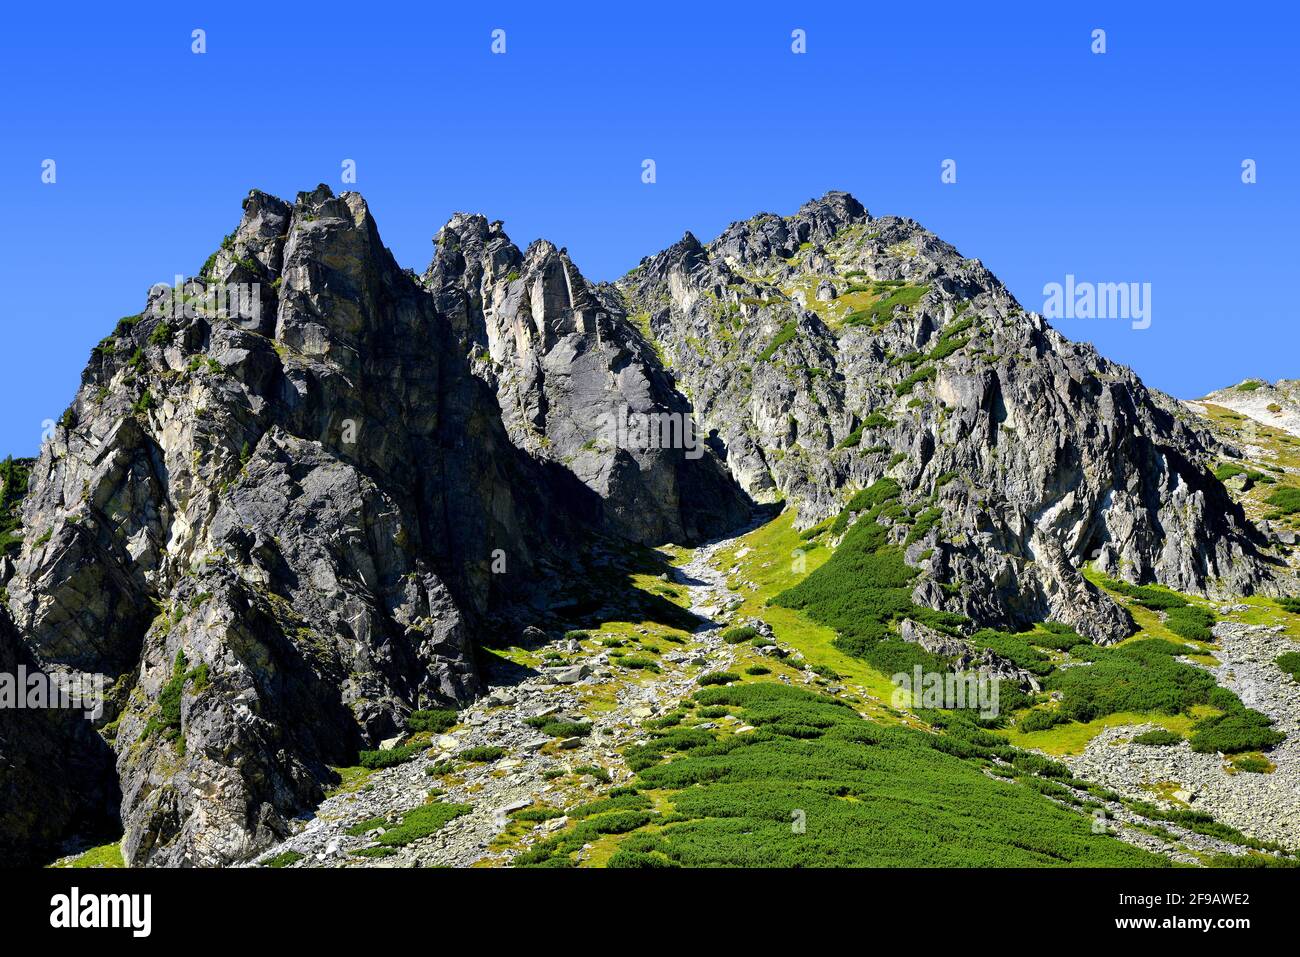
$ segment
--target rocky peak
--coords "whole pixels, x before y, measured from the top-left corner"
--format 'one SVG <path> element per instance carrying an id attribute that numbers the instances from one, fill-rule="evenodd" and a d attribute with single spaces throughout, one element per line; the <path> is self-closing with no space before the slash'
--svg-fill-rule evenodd
<path id="1" fill-rule="evenodd" d="M 748 513 L 748 503 L 701 435 L 696 436 L 690 405 L 617 299 L 588 282 L 565 250 L 544 239 L 534 240 L 522 254 L 499 225 L 490 228 L 484 217 L 457 215 L 438 235 L 438 250 L 422 281 L 460 336 L 474 372 L 496 391 L 501 414 L 514 444 L 538 462 L 561 466 L 595 496 L 601 520 L 612 532 L 641 541 L 690 541 L 718 534 Z M 639 416 L 690 431 L 689 443 L 627 442 L 628 431 L 619 425 Z"/>
<path id="2" fill-rule="evenodd" d="M 565 542 L 586 519 L 554 515 L 546 474 L 512 446 L 491 393 L 468 370 L 453 332 L 424 288 L 395 265 L 359 195 L 334 196 L 323 186 L 288 205 L 256 192 L 246 201 L 242 223 L 179 297 L 155 289 L 143 314 L 125 321 L 95 351 L 79 394 L 54 439 L 43 448 L 22 514 L 30 535 L 8 586 L 8 608 L 26 649 L 42 667 L 101 674 L 118 689 L 104 721 L 114 730 L 128 858 L 137 863 L 215 863 L 238 858 L 281 832 L 285 817 L 318 798 L 330 765 L 394 730 L 411 709 L 470 698 L 479 687 L 471 646 L 492 618 L 533 590 L 539 558 L 563 562 Z M 207 309 L 218 286 L 251 285 L 263 310 Z M 180 684 L 177 712 L 158 711 L 162 690 Z"/>
<path id="3" fill-rule="evenodd" d="M 710 245 L 714 254 L 731 263 L 748 266 L 774 259 L 787 259 L 795 255 L 805 244 L 819 246 L 831 241 L 846 229 L 867 224 L 871 219 L 865 208 L 847 192 L 830 191 L 821 198 L 807 202 L 791 217 L 782 217 L 769 213 L 762 213 L 746 221 L 733 223 Z"/>
<path id="4" fill-rule="evenodd" d="M 1259 536 L 1207 469 L 1207 438 L 1171 412 L 1174 403 L 1145 389 L 1133 374 L 1100 358 L 1089 346 L 1071 343 L 1020 306 L 991 273 L 910 219 L 871 216 L 848 194 L 831 193 L 787 218 L 765 213 L 730 226 L 681 268 L 684 250 L 675 247 L 649 259 L 616 285 L 629 311 L 644 310 L 648 325 L 708 429 L 716 430 L 731 473 L 757 500 L 781 498 L 798 508 L 800 528 L 836 514 L 852 494 L 885 476 L 899 482 L 913 509 L 935 508 L 944 518 L 913 549 L 922 571 L 915 600 L 992 623 L 1018 625 L 1053 616 L 1102 641 L 1127 634 L 1128 621 L 1079 574 L 1082 564 L 1095 561 L 1108 572 L 1188 590 L 1272 588 L 1270 564 L 1258 553 Z"/>
<path id="5" fill-rule="evenodd" d="M 1276 590 L 1281 586 L 1255 529 L 1207 467 L 1219 450 L 1174 402 L 1025 312 L 987 270 L 908 219 L 872 217 L 848 194 L 832 192 L 785 218 L 762 213 L 703 245 L 690 233 L 610 287 L 590 284 L 562 247 L 540 240 L 521 253 L 497 221 L 459 212 L 438 232 L 433 260 L 422 278 L 398 268 L 361 196 L 318 187 L 290 203 L 252 191 L 238 226 L 181 290 L 157 288 L 94 349 L 75 399 L 32 467 L 17 558 L 1 561 L 0 660 L 102 678 L 113 689 L 95 735 L 0 716 L 0 747 L 19 755 L 0 781 L 0 810 L 30 792 L 54 809 L 38 841 L 55 841 L 85 805 L 118 799 L 129 864 L 214 865 L 245 859 L 286 835 L 289 818 L 318 803 L 335 767 L 402 728 L 412 710 L 471 699 L 480 688 L 474 648 L 492 634 L 516 636 L 559 579 L 583 576 L 577 557 L 591 542 L 692 543 L 744 526 L 756 501 L 788 503 L 802 528 L 851 512 L 855 494 L 886 478 L 899 489 L 887 536 L 918 574 L 911 600 L 985 624 L 1018 626 L 1052 617 L 1103 643 L 1128 634 L 1128 615 L 1085 579 L 1084 566 L 1194 592 Z M 56 765 L 37 769 L 22 741 L 67 743 Z"/>

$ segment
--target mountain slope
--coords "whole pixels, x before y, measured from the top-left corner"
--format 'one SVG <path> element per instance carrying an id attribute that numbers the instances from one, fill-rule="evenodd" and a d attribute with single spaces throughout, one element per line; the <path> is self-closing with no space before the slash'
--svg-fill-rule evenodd
<path id="1" fill-rule="evenodd" d="M 156 291 L 146 309 L 98 347 L 73 407 L 36 464 L 23 518 L 30 535 L 8 588 L 10 614 L 41 665 L 99 673 L 117 684 L 106 728 L 117 749 L 129 862 L 212 864 L 237 859 L 284 831 L 284 818 L 319 800 L 328 770 L 397 728 L 411 709 L 470 697 L 478 688 L 471 643 L 489 611 L 524 591 L 540 560 L 571 539 L 548 512 L 545 475 L 509 443 L 490 394 L 468 372 L 427 294 L 390 259 L 360 198 L 320 189 L 289 205 L 259 193 L 249 197 L 241 225 L 188 290 L 197 297 L 215 283 L 257 283 L 262 315 L 163 317 L 167 296 Z M 497 549 L 506 557 L 508 574 L 490 573 Z"/>
<path id="2" fill-rule="evenodd" d="M 99 736 L 61 731 L 70 766 L 89 770 L 85 793 L 119 794 L 126 861 L 145 865 L 211 865 L 243 860 L 287 836 L 290 818 L 319 803 L 336 767 L 408 728 L 412 711 L 471 700 L 481 689 L 478 649 L 579 603 L 601 575 L 600 547 L 699 541 L 746 524 L 753 501 L 788 501 L 805 527 L 853 509 L 854 496 L 886 476 L 899 490 L 880 534 L 916 574 L 911 601 L 969 625 L 1013 626 L 1053 618 L 1102 643 L 1130 634 L 1130 615 L 1080 574 L 1085 561 L 1128 581 L 1157 581 L 1187 592 L 1281 590 L 1280 564 L 1207 466 L 1216 441 L 1171 401 L 1020 309 L 991 274 L 909 220 L 872 218 L 853 197 L 834 192 L 787 218 L 762 214 L 704 245 L 689 235 L 611 287 L 587 283 L 563 251 L 541 240 L 521 253 L 497 223 L 459 213 L 439 232 L 434 260 L 422 278 L 397 267 L 360 195 L 317 188 L 290 204 L 254 190 L 238 227 L 180 293 L 160 288 L 95 349 L 76 398 L 32 469 L 16 562 L 2 565 L 6 656 L 52 670 L 101 676 L 112 688 Z M 6 727 L 0 813 L 18 813 L 26 787 L 60 793 L 61 765 L 39 771 L 42 745 Z M 675 440 L 608 432 L 610 414 L 654 417 L 679 425 Z M 75 830 L 75 800 L 51 825 L 46 843 Z M 114 750 L 114 771 L 102 767 L 102 741 Z M 218 290 L 240 293 L 222 308 Z"/>
<path id="3" fill-rule="evenodd" d="M 733 473 L 755 498 L 783 497 L 797 505 L 802 527 L 837 513 L 849 495 L 888 474 L 902 485 L 907 503 L 925 500 L 943 515 L 908 554 L 923 570 L 915 600 L 991 623 L 1020 626 L 1052 616 L 1099 640 L 1115 641 L 1132 630 L 1123 613 L 1084 581 L 1077 569 L 1085 561 L 1133 581 L 1156 581 L 1183 591 L 1273 589 L 1259 536 L 1204 465 L 1211 455 L 1208 435 L 1185 424 L 1182 409 L 1085 345 L 1070 342 L 1020 307 L 991 273 L 908 219 L 874 218 L 852 196 L 832 192 L 785 219 L 767 213 L 733 225 L 707 246 L 690 236 L 641 264 L 616 285 L 633 312 L 642 312 L 707 429 L 717 429 Z M 940 584 L 960 585 L 960 594 L 947 594 Z"/>
<path id="4" fill-rule="evenodd" d="M 1198 400 L 1196 404 L 1212 404 L 1238 412 L 1263 425 L 1286 432 L 1292 436 L 1300 438 L 1300 380 L 1279 380 L 1275 383 L 1254 379 L 1249 379 L 1228 388 L 1217 390 Z"/>

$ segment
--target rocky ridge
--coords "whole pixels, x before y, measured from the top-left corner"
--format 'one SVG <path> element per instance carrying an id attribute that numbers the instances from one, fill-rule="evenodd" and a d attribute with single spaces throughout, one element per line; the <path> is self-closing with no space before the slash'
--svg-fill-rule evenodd
<path id="1" fill-rule="evenodd" d="M 1084 581 L 1076 569 L 1088 560 L 1112 574 L 1193 592 L 1275 590 L 1272 565 L 1258 553 L 1259 535 L 1206 468 L 1215 441 L 1176 402 L 1145 388 L 1132 372 L 1065 338 L 1020 306 L 990 272 L 911 220 L 872 216 L 847 193 L 830 193 L 785 218 L 766 213 L 733 225 L 708 245 L 691 235 L 641 264 L 616 284 L 630 312 L 642 317 L 706 428 L 717 433 L 733 474 L 756 500 L 786 499 L 798 506 L 802 528 L 836 513 L 849 493 L 887 475 L 899 481 L 909 502 L 929 498 L 944 517 L 910 555 L 925 572 L 915 589 L 917 602 L 1016 627 L 1049 617 L 1071 624 L 1088 637 L 1112 642 L 1132 630 L 1123 613 Z M 961 584 L 960 594 L 947 594 L 939 583 Z"/>
<path id="2" fill-rule="evenodd" d="M 704 245 L 689 234 L 611 287 L 587 283 L 562 249 L 540 240 L 521 253 L 497 223 L 458 213 L 438 235 L 436 256 L 423 277 L 397 267 L 360 195 L 318 188 L 289 203 L 254 190 L 237 228 L 182 290 L 151 289 L 146 306 L 95 348 L 76 398 L 37 460 L 22 511 L 24 545 L 16 561 L 1 567 L 0 647 L 45 669 L 100 676 L 113 688 L 93 741 L 66 735 L 70 766 L 93 768 L 105 740 L 116 767 L 86 792 L 119 793 L 124 855 L 132 865 L 218 865 L 249 859 L 295 835 L 295 817 L 322 802 L 337 767 L 402 732 L 411 710 L 472 701 L 483 689 L 478 648 L 551 614 L 560 583 L 581 578 L 592 541 L 696 543 L 747 522 L 751 501 L 787 500 L 808 526 L 836 512 L 854 491 L 887 474 L 942 514 L 907 555 L 922 572 L 914 600 L 998 626 L 1055 618 L 1104 643 L 1129 633 L 1127 615 L 1078 573 L 1085 559 L 1116 575 L 1196 592 L 1281 589 L 1253 528 L 1207 468 L 1215 441 L 1168 399 L 1021 309 L 990 273 L 908 219 L 874 218 L 848 194 L 831 193 L 785 218 L 763 213 Z M 689 419 L 707 440 L 701 447 L 625 445 L 602 432 L 602 416 L 623 411 Z M 31 781 L 20 735 L 2 727 L 6 761 L 0 795 L 33 787 L 74 808 L 57 765 Z M 485 731 L 515 732 L 487 710 Z M 242 294 L 222 308 L 216 293 L 235 286 Z M 68 834 L 55 822 L 40 848 Z"/>

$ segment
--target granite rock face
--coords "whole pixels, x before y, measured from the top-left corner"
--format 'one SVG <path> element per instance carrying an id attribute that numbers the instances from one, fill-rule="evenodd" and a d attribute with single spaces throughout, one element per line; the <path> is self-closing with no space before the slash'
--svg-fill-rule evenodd
<path id="1" fill-rule="evenodd" d="M 125 322 L 96 349 L 74 404 L 36 463 L 23 513 L 28 542 L 7 585 L 9 616 L 39 665 L 104 675 L 121 690 L 103 725 L 116 750 L 127 858 L 134 864 L 219 864 L 244 857 L 282 834 L 284 818 L 320 800 L 329 765 L 345 764 L 400 726 L 411 709 L 470 699 L 479 689 L 471 642 L 492 614 L 527 593 L 539 560 L 563 550 L 571 533 L 552 511 L 544 472 L 510 443 L 491 393 L 467 370 L 448 326 L 418 283 L 392 261 L 360 196 L 319 189 L 290 204 L 254 192 L 239 227 L 186 290 L 188 308 L 177 309 L 174 294 L 155 289 L 142 316 Z M 217 314 L 198 307 L 206 294 L 233 284 L 251 291 Z"/>
<path id="2" fill-rule="evenodd" d="M 1156 581 L 1187 592 L 1270 590 L 1277 587 L 1256 531 L 1206 468 L 1214 442 L 1174 400 L 1146 389 L 1131 371 L 1108 362 L 1087 345 L 1070 342 L 1021 307 L 991 273 L 909 219 L 873 217 L 848 194 L 830 193 L 784 218 L 767 213 L 733 225 L 707 246 L 691 236 L 647 259 L 616 285 L 630 312 L 641 312 L 706 429 L 716 431 L 730 470 L 754 498 L 795 503 L 802 528 L 836 513 L 850 493 L 888 475 L 901 483 L 908 504 L 928 503 L 943 514 L 910 555 L 923 571 L 914 598 L 995 625 L 1021 625 L 1051 617 L 1099 641 L 1114 641 L 1130 631 L 1128 616 L 1084 580 L 1079 569 L 1086 562 L 1131 581 Z"/>
<path id="3" fill-rule="evenodd" d="M 996 626 L 1055 618 L 1102 642 L 1128 633 L 1128 616 L 1083 578 L 1082 564 L 1192 592 L 1278 588 L 1254 530 L 1206 468 L 1214 442 L 1173 402 L 1022 310 L 991 274 L 909 220 L 871 217 L 853 197 L 833 192 L 786 218 L 765 214 L 732 226 L 707 246 L 689 234 L 612 286 L 588 283 L 562 250 L 542 240 L 521 252 L 495 222 L 459 213 L 438 233 L 435 258 L 423 277 L 397 267 L 360 196 L 319 187 L 290 203 L 253 191 L 238 227 L 182 290 L 159 289 L 94 350 L 76 398 L 35 464 L 22 510 L 23 550 L 0 564 L 0 671 L 21 660 L 45 671 L 99 677 L 111 689 L 102 718 L 90 723 L 0 712 L 0 820 L 20 820 L 34 798 L 49 810 L 37 830 L 0 829 L 0 850 L 34 859 L 64 838 L 120 822 L 131 865 L 219 865 L 248 859 L 286 837 L 288 819 L 319 803 L 333 772 L 402 729 L 411 710 L 470 700 L 481 690 L 474 651 L 489 634 L 519 634 L 557 581 L 579 579 L 581 554 L 593 539 L 693 544 L 749 523 L 754 502 L 787 501 L 805 527 L 837 513 L 851 494 L 888 474 L 901 485 L 907 505 L 930 510 L 929 530 L 908 544 L 908 560 L 921 570 L 914 600 Z"/>
<path id="4" fill-rule="evenodd" d="M 541 239 L 522 252 L 506 236 L 499 221 L 490 223 L 482 216 L 458 214 L 436 235 L 437 252 L 423 280 L 458 334 L 476 373 L 496 390 L 503 420 L 514 443 L 539 461 L 561 466 L 596 494 L 605 525 L 615 533 L 640 542 L 691 541 L 718 536 L 746 520 L 751 504 L 694 425 L 689 405 L 664 370 L 654 349 L 628 321 L 620 300 L 611 289 L 592 287 L 564 251 Z M 623 441 L 639 423 L 650 427 L 641 441 Z"/>

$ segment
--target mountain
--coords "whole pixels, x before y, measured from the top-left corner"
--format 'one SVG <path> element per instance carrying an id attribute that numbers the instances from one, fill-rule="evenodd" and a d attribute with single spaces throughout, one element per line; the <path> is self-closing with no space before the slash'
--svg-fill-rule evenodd
<path id="1" fill-rule="evenodd" d="M 1213 404 L 1242 414 L 1263 425 L 1286 432 L 1295 437 L 1300 437 L 1300 380 L 1279 380 L 1275 383 L 1257 379 L 1249 379 L 1230 387 L 1215 391 L 1196 401 L 1195 405 Z"/>
<path id="2" fill-rule="evenodd" d="M 1249 379 L 1185 404 L 1215 437 L 1217 460 L 1213 471 L 1279 554 L 1294 569 L 1300 569 L 1300 556 L 1292 549 L 1300 540 L 1300 500 L 1286 479 L 1300 466 L 1300 384 L 1293 380 L 1280 380 L 1272 385 L 1261 379 Z"/>
<path id="3" fill-rule="evenodd" d="M 76 397 L 35 463 L 20 507 L 22 549 L 1 567 L 0 652 L 51 673 L 100 676 L 112 690 L 95 734 L 54 722 L 37 733 L 0 723 L 0 846 L 37 860 L 80 831 L 103 831 L 103 805 L 119 800 L 123 855 L 131 865 L 220 865 L 248 859 L 292 833 L 292 819 L 321 802 L 339 767 L 415 727 L 413 714 L 471 702 L 481 693 L 485 648 L 560 626 L 579 605 L 607 602 L 607 585 L 642 572 L 619 562 L 649 546 L 692 546 L 740 530 L 784 503 L 804 530 L 851 518 L 866 492 L 886 480 L 898 496 L 880 534 L 905 553 L 912 600 L 956 640 L 978 627 L 1024 628 L 1050 619 L 1101 645 L 1133 633 L 1131 612 L 1082 574 L 1085 563 L 1114 578 L 1211 596 L 1294 592 L 1286 561 L 1210 469 L 1224 448 L 1195 414 L 1023 310 L 990 272 L 908 219 L 874 217 L 846 193 L 830 193 L 787 218 L 762 213 L 703 245 L 689 233 L 612 285 L 588 282 L 562 249 L 540 240 L 521 252 L 496 221 L 459 213 L 437 234 L 434 260 L 421 276 L 397 266 L 360 195 L 319 187 L 290 203 L 252 191 L 238 226 L 182 290 L 158 289 L 95 348 Z M 22 828 L 34 795 L 60 811 L 36 834 Z"/>
<path id="4" fill-rule="evenodd" d="M 926 552 L 918 601 L 1010 626 L 1053 617 L 1098 640 L 1113 641 L 1128 633 L 1129 622 L 1082 580 L 1077 568 L 1091 559 L 1105 572 L 1198 593 L 1219 586 L 1238 592 L 1270 587 L 1269 561 L 1259 554 L 1260 538 L 1204 466 L 1215 446 L 1176 401 L 1145 388 L 1131 371 L 1108 362 L 1087 345 L 1070 342 L 1021 307 L 991 273 L 909 219 L 874 218 L 850 195 L 831 193 L 786 219 L 767 213 L 733 225 L 706 247 L 691 236 L 642 263 L 617 285 L 633 309 L 644 315 L 706 428 L 717 430 L 736 479 L 756 498 L 783 498 L 798 506 L 801 526 L 837 513 L 848 493 L 888 474 L 900 483 L 909 499 L 928 498 L 944 515 L 910 557 Z M 946 596 L 939 582 L 961 584 L 961 595 Z"/>

